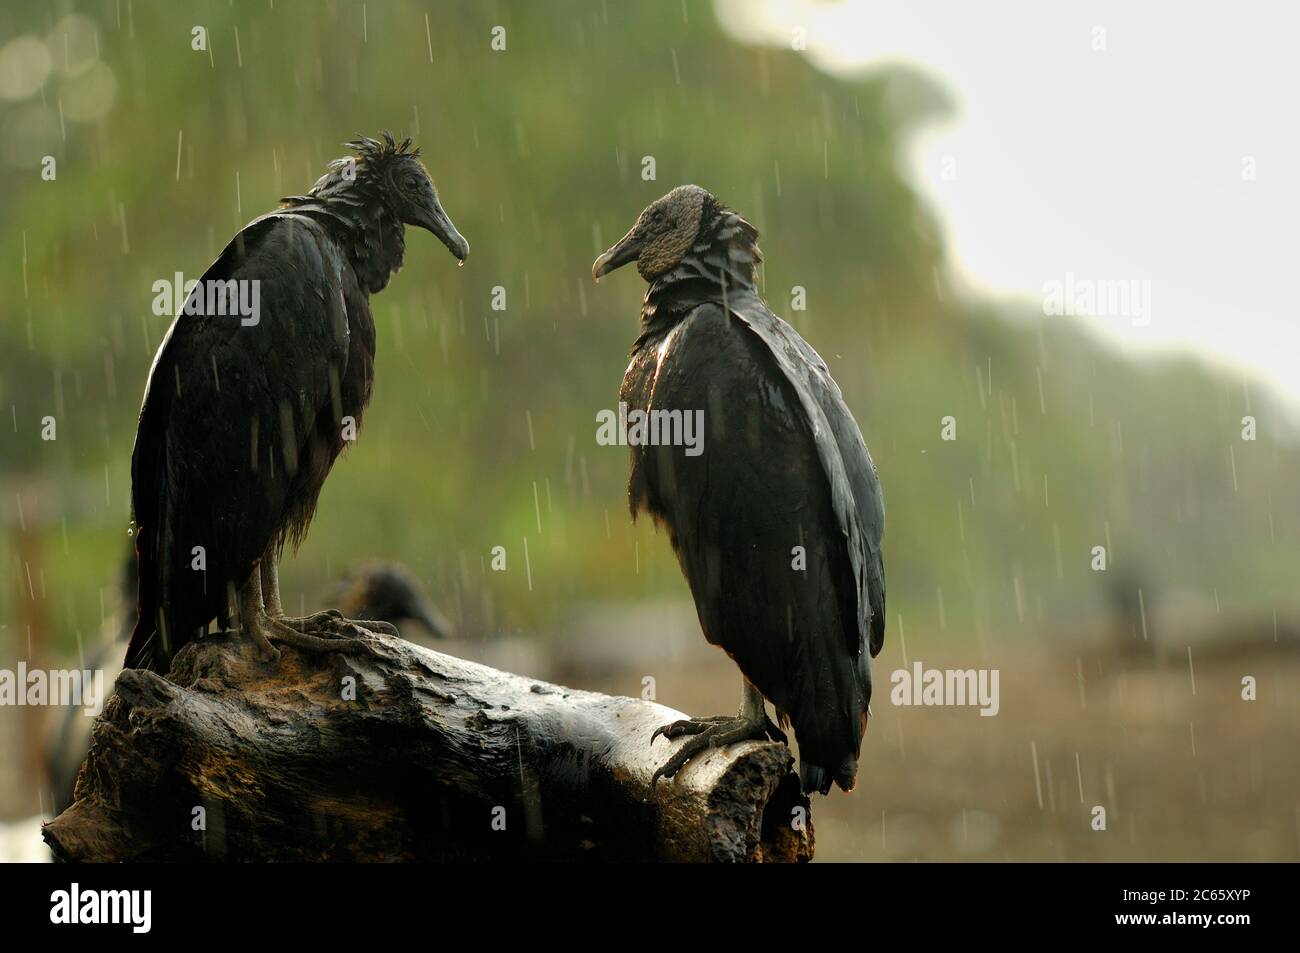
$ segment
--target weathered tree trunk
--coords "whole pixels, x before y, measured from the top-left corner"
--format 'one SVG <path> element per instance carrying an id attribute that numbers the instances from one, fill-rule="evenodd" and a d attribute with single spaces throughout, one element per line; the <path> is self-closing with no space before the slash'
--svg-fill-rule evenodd
<path id="1" fill-rule="evenodd" d="M 811 820 L 785 745 L 750 741 L 701 755 L 672 779 L 650 785 L 653 770 L 682 742 L 649 739 L 655 727 L 684 716 L 654 703 L 577 691 L 498 671 L 379 635 L 366 639 L 374 653 L 305 655 L 286 647 L 279 663 L 262 663 L 250 641 L 230 634 L 202 638 L 179 652 L 167 679 L 146 671 L 125 670 L 94 731 L 92 747 L 79 776 L 73 804 L 44 828 L 45 838 L 59 858 L 78 861 L 178 860 L 411 860 L 538 858 L 544 859 L 774 861 L 810 859 L 814 848 Z"/>

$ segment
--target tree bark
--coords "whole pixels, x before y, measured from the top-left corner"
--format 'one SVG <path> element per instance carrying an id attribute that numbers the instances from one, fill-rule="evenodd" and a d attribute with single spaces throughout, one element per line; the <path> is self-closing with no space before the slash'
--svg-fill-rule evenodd
<path id="1" fill-rule="evenodd" d="M 786 746 L 769 742 L 747 742 L 699 755 L 674 778 L 649 784 L 654 771 L 682 741 L 649 740 L 654 728 L 685 716 L 655 703 L 574 690 L 494 670 L 378 634 L 366 637 L 369 653 L 315 655 L 283 647 L 279 663 L 262 663 L 249 639 L 223 633 L 192 642 L 177 655 L 167 679 L 140 669 L 124 671 L 93 733 L 93 744 L 77 780 L 74 802 L 43 829 L 57 858 L 74 861 L 409 861 L 517 858 L 700 861 L 809 861 L 813 852 L 813 824 Z"/>

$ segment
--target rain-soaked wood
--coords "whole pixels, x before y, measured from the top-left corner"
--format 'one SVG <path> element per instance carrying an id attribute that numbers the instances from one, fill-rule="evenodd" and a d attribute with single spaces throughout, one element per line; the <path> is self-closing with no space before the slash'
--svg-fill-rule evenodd
<path id="1" fill-rule="evenodd" d="M 684 715 L 651 702 L 571 690 L 437 653 L 385 635 L 367 636 L 374 653 L 306 655 L 284 646 L 280 663 L 261 662 L 250 640 L 228 634 L 205 637 L 180 651 L 167 678 L 140 669 L 123 671 L 98 724 L 70 806 L 43 829 L 58 859 L 105 862 L 141 860 L 411 861 L 513 858 L 702 861 L 791 861 L 812 858 L 812 822 L 786 747 L 772 742 L 748 742 L 709 752 L 652 788 L 651 775 L 681 741 L 649 740 L 654 728 Z"/>

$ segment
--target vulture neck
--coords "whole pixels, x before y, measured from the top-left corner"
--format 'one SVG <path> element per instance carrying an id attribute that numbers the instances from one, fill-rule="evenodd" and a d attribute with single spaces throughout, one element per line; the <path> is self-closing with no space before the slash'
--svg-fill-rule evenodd
<path id="1" fill-rule="evenodd" d="M 757 245 L 758 231 L 737 213 L 725 210 L 702 230 L 692 247 L 677 265 L 654 280 L 645 296 L 642 312 L 642 333 L 637 344 L 667 332 L 696 307 L 707 302 L 722 304 L 732 295 L 743 296 L 756 294 L 755 273 L 763 258 Z"/>
<path id="2" fill-rule="evenodd" d="M 324 225 L 344 249 L 363 289 L 369 294 L 377 293 L 386 287 L 392 274 L 402 267 L 405 249 L 405 226 L 389 211 L 384 203 L 353 188 L 287 199 L 285 203 L 288 210 L 311 217 Z"/>

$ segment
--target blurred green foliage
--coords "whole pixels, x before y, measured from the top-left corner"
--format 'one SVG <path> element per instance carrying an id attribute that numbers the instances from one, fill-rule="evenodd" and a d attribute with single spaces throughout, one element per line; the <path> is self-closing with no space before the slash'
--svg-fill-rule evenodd
<path id="1" fill-rule="evenodd" d="M 1056 619 L 1101 611 L 1107 595 L 1089 566 L 1090 547 L 1111 542 L 1112 563 L 1154 586 L 1194 588 L 1232 607 L 1296 608 L 1299 454 L 1265 392 L 1186 360 L 1130 364 L 1073 321 L 1008 313 L 956 296 L 948 281 L 940 230 L 903 177 L 899 152 L 909 126 L 944 104 L 944 93 L 899 70 L 848 82 L 819 73 L 794 52 L 741 47 L 720 34 L 708 3 L 149 3 L 105 0 L 75 7 L 96 24 L 98 57 L 112 70 L 115 102 L 97 123 L 60 122 L 57 78 L 26 102 L 0 105 L 10 165 L 0 200 L 0 510 L 0 620 L 20 643 L 26 598 L 66 643 L 92 634 L 112 604 L 128 519 L 130 448 L 143 381 L 168 319 L 152 315 L 153 282 L 179 271 L 196 278 L 240 225 L 311 184 L 350 136 L 388 128 L 419 142 L 449 212 L 474 249 L 462 270 L 429 235 L 411 231 L 405 269 L 372 303 L 379 334 L 376 391 L 360 441 L 337 465 L 302 553 L 283 567 L 290 606 L 314 599 L 329 577 L 360 557 L 403 559 L 469 634 L 561 628 L 568 612 L 587 603 L 687 595 L 665 538 L 626 515 L 626 451 L 595 445 L 596 411 L 614 405 L 644 286 L 630 268 L 593 287 L 589 262 L 654 198 L 681 182 L 699 182 L 745 213 L 763 233 L 765 295 L 827 359 L 871 447 L 886 490 L 890 631 L 944 631 L 958 638 L 1040 630 Z M 29 5 L 0 12 L 0 43 L 26 32 L 43 37 L 72 5 Z M 41 181 L 40 159 L 47 151 L 58 159 L 57 181 Z M 1240 440 L 1242 415 L 1260 418 L 1258 442 Z M 508 572 L 488 571 L 492 546 L 508 548 Z M 207 27 L 211 54 L 190 49 L 193 26 Z M 807 288 L 808 310 L 790 312 L 792 286 Z M 939 440 L 941 417 L 957 418 L 958 440 Z M 56 416 L 58 440 L 41 441 L 41 418 Z M 655 156 L 658 181 L 641 180 L 641 158 Z M 490 310 L 491 289 L 506 288 L 507 310 Z M 506 27 L 506 51 L 490 48 L 495 25 Z M 22 523 L 36 543 L 14 545 Z"/>

